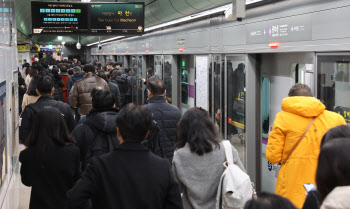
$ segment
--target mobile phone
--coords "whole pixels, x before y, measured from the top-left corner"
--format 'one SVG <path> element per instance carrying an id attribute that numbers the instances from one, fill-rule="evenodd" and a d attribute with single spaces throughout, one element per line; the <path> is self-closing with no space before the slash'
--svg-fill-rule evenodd
<path id="1" fill-rule="evenodd" d="M 303 184 L 304 187 L 307 192 L 309 192 L 316 187 L 314 184 Z"/>

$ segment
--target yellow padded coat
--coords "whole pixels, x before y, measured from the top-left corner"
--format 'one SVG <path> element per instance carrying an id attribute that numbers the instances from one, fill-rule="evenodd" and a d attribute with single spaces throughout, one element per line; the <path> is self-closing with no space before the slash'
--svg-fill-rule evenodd
<path id="1" fill-rule="evenodd" d="M 275 164 L 280 162 L 286 158 L 298 140 L 302 135 L 311 121 L 313 117 L 317 117 L 305 136 L 288 160 L 285 165 L 282 166 L 278 176 L 275 193 L 288 199 L 298 208 L 302 208 L 304 202 L 306 197 L 303 184 L 308 183 L 312 183 L 316 185 L 315 180 L 318 158 L 320 150 L 320 143 L 323 136 L 328 130 L 336 126 L 342 125 L 346 125 L 344 118 L 340 115 L 326 110 L 324 105 L 314 97 L 288 97 L 283 100 L 282 105 L 282 112 L 277 113 L 272 130 L 269 136 L 266 153 L 266 157 L 270 163 Z"/>

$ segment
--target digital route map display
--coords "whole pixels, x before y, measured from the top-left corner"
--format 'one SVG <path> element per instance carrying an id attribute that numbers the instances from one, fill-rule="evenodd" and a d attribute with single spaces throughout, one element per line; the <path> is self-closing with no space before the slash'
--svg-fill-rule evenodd
<path id="1" fill-rule="evenodd" d="M 59 2 L 31 2 L 32 20 L 32 29 L 33 35 L 88 35 L 92 36 L 109 35 L 142 35 L 144 32 L 144 3 L 81 3 Z"/>
<path id="2" fill-rule="evenodd" d="M 32 23 L 33 35 L 54 35 L 59 34 L 64 35 L 81 34 L 85 34 L 89 32 L 88 17 L 88 5 L 79 3 L 59 2 L 31 2 L 32 19 Z"/>
<path id="3" fill-rule="evenodd" d="M 97 35 L 109 35 L 114 33 L 131 34 L 142 34 L 144 30 L 144 3 L 115 4 L 111 3 L 99 4 L 94 3 L 90 5 L 90 12 L 91 22 L 90 29 L 91 33 L 95 33 Z"/>

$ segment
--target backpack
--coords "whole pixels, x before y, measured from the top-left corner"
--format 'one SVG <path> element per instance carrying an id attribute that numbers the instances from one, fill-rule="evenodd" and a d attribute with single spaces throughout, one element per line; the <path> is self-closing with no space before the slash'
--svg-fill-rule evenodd
<path id="1" fill-rule="evenodd" d="M 143 141 L 143 145 L 147 147 L 150 151 L 159 156 L 163 158 L 164 158 L 163 149 L 160 145 L 160 128 L 154 119 L 152 122 L 152 128 L 151 128 L 149 136 Z"/>
<path id="2" fill-rule="evenodd" d="M 129 83 L 127 79 L 127 77 L 122 77 L 121 75 L 120 80 L 121 78 L 122 82 L 117 82 L 119 89 L 121 94 L 126 94 L 128 91 L 129 87 Z"/>
<path id="3" fill-rule="evenodd" d="M 86 166 L 89 162 L 91 158 L 114 151 L 117 147 L 117 145 L 118 145 L 116 141 L 118 139 L 113 139 L 113 137 L 109 136 L 103 132 L 97 129 L 91 124 L 90 123 L 85 121 L 86 122 L 82 122 L 89 127 L 94 133 L 96 133 L 88 150 L 84 158 L 83 164 L 82 168 L 86 168 Z"/>
<path id="4" fill-rule="evenodd" d="M 216 209 L 236 209 L 243 208 L 246 202 L 252 198 L 254 194 L 252 184 L 249 176 L 236 165 L 233 162 L 232 146 L 228 140 L 222 142 L 224 146 L 227 163 L 228 165 L 224 171 L 220 179 L 216 200 L 217 200 Z"/>

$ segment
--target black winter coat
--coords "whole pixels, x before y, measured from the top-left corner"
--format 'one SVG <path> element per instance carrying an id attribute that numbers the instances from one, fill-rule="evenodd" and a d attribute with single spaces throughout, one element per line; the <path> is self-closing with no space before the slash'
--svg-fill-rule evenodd
<path id="1" fill-rule="evenodd" d="M 181 112 L 178 107 L 167 103 L 164 96 L 156 96 L 148 99 L 148 103 L 146 106 L 153 114 L 154 119 L 157 123 L 161 129 L 160 138 L 160 145 L 163 150 L 164 157 L 168 158 L 172 164 L 172 160 L 174 153 L 174 147 L 177 137 L 177 126 L 181 118 Z"/>
<path id="2" fill-rule="evenodd" d="M 124 142 L 113 152 L 94 158 L 88 166 L 81 178 L 71 190 L 67 193 L 69 208 L 76 209 L 83 208 L 84 203 L 91 198 L 93 209 L 174 209 L 183 209 L 179 186 L 174 177 L 173 172 L 168 161 L 157 156 L 152 153 L 140 143 Z"/>
<path id="3" fill-rule="evenodd" d="M 22 105 L 24 94 L 25 94 L 27 90 L 24 78 L 23 79 L 21 75 L 18 75 L 18 83 L 19 99 L 19 115 L 22 111 Z M 20 86 L 25 86 L 23 87 Z"/>
<path id="4" fill-rule="evenodd" d="M 67 202 L 66 192 L 72 188 L 81 175 L 80 168 L 79 149 L 73 145 L 69 145 L 67 146 L 58 148 L 53 152 L 52 152 L 44 159 L 39 160 L 36 156 L 37 152 L 36 147 L 30 147 L 20 152 L 19 160 L 21 163 L 21 169 L 20 169 L 22 184 L 32 187 L 29 209 L 61 209 L 65 207 Z"/>
<path id="5" fill-rule="evenodd" d="M 116 127 L 116 123 L 117 111 L 114 107 L 110 109 L 103 109 L 99 110 L 95 109 L 90 110 L 83 123 L 81 123 L 73 130 L 72 135 L 74 139 L 75 143 L 80 149 L 80 158 L 82 162 L 82 170 L 85 170 L 86 166 L 88 162 L 87 155 L 91 147 L 96 135 L 98 134 L 97 131 L 99 131 L 105 134 L 105 137 L 109 137 L 116 142 L 117 145 L 119 145 L 119 141 L 117 136 Z M 91 126 L 95 129 L 90 128 Z"/>
<path id="6" fill-rule="evenodd" d="M 63 101 L 63 94 L 61 88 L 65 86 L 64 82 L 62 81 L 62 77 L 60 76 L 56 77 L 56 75 L 54 79 L 53 78 L 54 84 L 54 92 L 53 97 L 58 101 Z"/>
<path id="7" fill-rule="evenodd" d="M 41 96 L 37 101 L 36 103 L 30 104 L 26 106 L 22 114 L 22 119 L 21 126 L 19 134 L 19 138 L 21 142 L 24 142 L 31 129 L 31 126 L 37 113 L 41 109 L 46 106 L 50 106 L 58 108 L 60 111 L 64 116 L 65 121 L 70 132 L 74 129 L 75 125 L 75 121 L 71 110 L 69 105 L 65 103 L 58 101 L 57 101 L 51 96 Z"/>
<path id="8" fill-rule="evenodd" d="M 109 84 L 110 92 L 114 95 L 115 99 L 115 104 L 117 108 L 121 109 L 120 97 L 120 93 L 118 85 L 112 82 L 109 82 Z"/>

